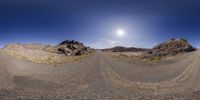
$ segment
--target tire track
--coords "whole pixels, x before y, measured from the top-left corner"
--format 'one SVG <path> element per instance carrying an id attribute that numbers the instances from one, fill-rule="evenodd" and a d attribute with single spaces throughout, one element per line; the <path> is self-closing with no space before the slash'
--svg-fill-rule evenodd
<path id="1" fill-rule="evenodd" d="M 114 71 L 112 69 L 110 64 L 106 63 L 105 59 L 102 59 L 102 65 L 106 72 L 106 74 L 107 78 L 113 82 L 115 84 L 121 86 L 125 88 L 137 90 L 148 90 L 153 91 L 159 93 L 169 91 L 167 90 L 174 91 L 184 91 L 184 89 L 185 87 L 181 84 L 186 83 L 187 80 L 191 79 L 194 75 L 193 71 L 197 70 L 198 66 L 199 57 L 199 53 L 197 52 L 198 54 L 195 55 L 195 57 L 193 57 L 193 61 L 187 68 L 187 69 L 178 76 L 171 80 L 160 82 L 153 83 L 135 82 L 130 81 L 125 79 L 120 76 Z"/>

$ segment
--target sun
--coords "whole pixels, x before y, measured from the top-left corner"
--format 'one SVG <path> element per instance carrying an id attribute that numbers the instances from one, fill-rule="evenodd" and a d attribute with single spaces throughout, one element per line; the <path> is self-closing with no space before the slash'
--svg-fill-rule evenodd
<path id="1" fill-rule="evenodd" d="M 123 29 L 117 29 L 116 32 L 116 34 L 120 37 L 124 36 L 125 32 Z"/>

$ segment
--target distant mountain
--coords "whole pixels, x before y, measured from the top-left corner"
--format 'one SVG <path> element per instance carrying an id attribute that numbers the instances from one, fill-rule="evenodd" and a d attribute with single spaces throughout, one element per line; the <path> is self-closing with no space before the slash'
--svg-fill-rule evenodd
<path id="1" fill-rule="evenodd" d="M 104 51 L 117 52 L 138 52 L 140 51 L 145 52 L 149 50 L 147 49 L 141 48 L 129 47 L 116 46 L 116 47 L 105 49 L 102 50 Z"/>
<path id="2" fill-rule="evenodd" d="M 158 45 L 154 47 L 150 50 L 149 50 L 148 54 L 156 56 L 163 56 L 172 55 L 176 55 L 180 53 L 184 53 L 189 52 L 197 50 L 196 49 L 188 43 L 186 39 L 180 38 L 182 39 L 177 38 L 179 39 L 171 39 Z"/>
<path id="3" fill-rule="evenodd" d="M 183 53 L 191 52 L 196 50 L 197 49 L 192 46 L 192 45 L 188 43 L 186 39 L 180 38 L 176 38 L 178 39 L 171 39 L 162 43 L 158 45 L 157 45 L 151 49 L 138 48 L 132 47 L 127 47 L 117 46 L 112 48 L 104 49 L 103 50 L 103 51 L 118 52 L 140 52 L 138 51 L 147 52 L 143 55 L 146 56 L 169 56 L 167 55 L 173 56 L 178 54 Z"/>

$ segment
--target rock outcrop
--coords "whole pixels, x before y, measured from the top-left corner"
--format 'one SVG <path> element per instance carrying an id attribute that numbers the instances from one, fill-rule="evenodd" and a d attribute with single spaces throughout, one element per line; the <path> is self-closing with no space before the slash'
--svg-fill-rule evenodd
<path id="1" fill-rule="evenodd" d="M 150 50 L 148 52 L 149 55 L 158 56 L 168 56 L 168 55 L 172 56 L 182 53 L 190 52 L 195 50 L 195 48 L 190 45 L 187 41 L 187 40 L 182 38 L 180 39 L 172 39 L 168 41 L 162 43 L 156 46 Z"/>
<path id="2" fill-rule="evenodd" d="M 90 48 L 85 46 L 84 44 L 77 41 L 71 40 L 67 40 L 65 41 L 64 41 L 57 46 L 58 53 L 68 55 L 66 56 L 71 55 L 81 55 L 91 50 L 90 49 Z"/>

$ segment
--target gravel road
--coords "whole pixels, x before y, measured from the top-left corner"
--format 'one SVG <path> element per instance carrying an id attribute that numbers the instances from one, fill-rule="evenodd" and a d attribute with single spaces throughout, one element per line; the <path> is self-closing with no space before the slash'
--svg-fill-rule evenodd
<path id="1" fill-rule="evenodd" d="M 2 50 L 0 50 L 0 96 L 1 100 L 69 100 L 91 100 L 95 99 L 106 100 L 200 100 L 200 77 L 199 79 L 200 71 L 200 50 L 182 56 L 173 61 L 163 62 L 158 63 L 154 64 L 136 64 L 124 62 L 118 59 L 109 56 L 102 52 L 98 52 L 95 54 L 80 61 L 70 63 L 66 64 L 40 64 L 22 61 L 14 58 L 8 55 Z"/>

